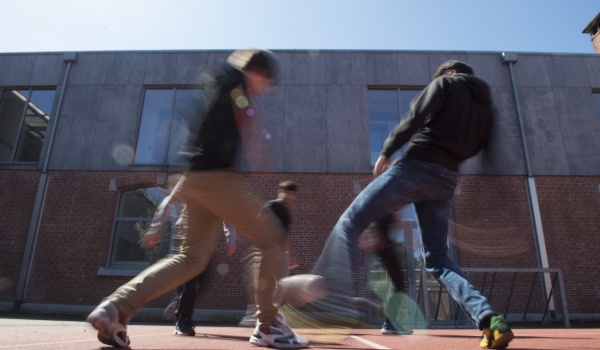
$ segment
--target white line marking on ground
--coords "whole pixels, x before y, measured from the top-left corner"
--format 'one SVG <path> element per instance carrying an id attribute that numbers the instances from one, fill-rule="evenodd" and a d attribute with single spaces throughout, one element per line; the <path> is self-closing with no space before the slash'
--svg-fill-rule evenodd
<path id="1" fill-rule="evenodd" d="M 375 349 L 382 350 L 392 350 L 389 348 L 384 346 L 373 342 L 362 338 L 358 336 L 353 335 L 349 335 L 349 337 L 358 341 L 362 343 Z"/>

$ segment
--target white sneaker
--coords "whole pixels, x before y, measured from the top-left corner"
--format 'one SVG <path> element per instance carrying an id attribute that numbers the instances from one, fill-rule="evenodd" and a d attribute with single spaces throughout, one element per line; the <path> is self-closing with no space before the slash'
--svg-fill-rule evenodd
<path id="1" fill-rule="evenodd" d="M 93 310 L 86 319 L 98 332 L 97 337 L 102 343 L 116 347 L 128 348 L 130 343 L 129 336 L 128 338 L 126 324 L 120 323 L 120 317 L 119 312 L 114 303 L 109 301 L 104 301 Z"/>
<path id="2" fill-rule="evenodd" d="M 295 349 L 304 348 L 308 346 L 309 340 L 295 334 L 288 326 L 282 314 L 278 313 L 276 316 L 275 321 L 267 329 L 260 330 L 257 325 L 249 341 L 251 343 L 258 346 L 269 347 Z"/>

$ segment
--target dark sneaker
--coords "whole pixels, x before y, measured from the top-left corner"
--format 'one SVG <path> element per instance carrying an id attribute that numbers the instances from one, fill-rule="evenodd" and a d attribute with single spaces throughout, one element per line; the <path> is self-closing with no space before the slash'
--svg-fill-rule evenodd
<path id="1" fill-rule="evenodd" d="M 190 336 L 195 336 L 195 327 L 193 324 L 192 320 L 188 318 L 181 318 L 176 324 L 176 328 L 173 335 Z"/>
<path id="2" fill-rule="evenodd" d="M 507 347 L 509 343 L 514 337 L 513 333 L 503 317 L 501 316 L 493 316 L 491 319 L 489 328 L 484 328 L 483 333 L 483 337 L 480 343 L 481 348 L 498 349 L 502 349 Z"/>
<path id="3" fill-rule="evenodd" d="M 109 301 L 104 301 L 99 305 L 87 316 L 86 321 L 92 325 L 98 332 L 97 336 L 98 340 L 105 344 L 120 348 L 128 348 L 130 343 L 126 326 L 128 319 L 122 316 L 113 302 Z"/>
<path id="4" fill-rule="evenodd" d="M 268 327 L 264 329 L 259 329 L 258 324 L 256 327 L 249 341 L 251 343 L 258 346 L 268 347 L 292 349 L 304 348 L 308 346 L 309 340 L 296 335 L 288 326 L 282 314 L 278 313 L 274 322 Z"/>
<path id="5" fill-rule="evenodd" d="M 384 334 L 406 335 L 410 335 L 413 334 L 413 331 L 405 328 L 400 325 L 397 326 L 399 327 L 395 327 L 391 324 L 392 323 L 384 322 L 381 329 L 381 333 Z"/>

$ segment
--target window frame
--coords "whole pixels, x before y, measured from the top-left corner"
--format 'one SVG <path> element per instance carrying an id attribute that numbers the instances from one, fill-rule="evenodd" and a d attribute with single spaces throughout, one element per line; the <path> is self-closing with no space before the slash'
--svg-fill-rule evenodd
<path id="1" fill-rule="evenodd" d="M 162 162 L 153 163 L 149 162 L 137 162 L 135 155 L 132 163 L 130 165 L 131 168 L 147 169 L 156 167 L 174 169 L 182 169 L 186 166 L 186 162 L 173 163 L 169 163 L 169 150 L 176 104 L 175 105 L 178 90 L 199 90 L 201 93 L 201 100 L 203 104 L 204 85 L 145 85 L 143 88 L 143 92 L 137 127 L 137 132 L 135 140 L 135 154 L 137 156 L 144 111 L 144 106 L 146 99 L 148 90 L 171 90 L 169 113 L 169 130 L 165 142 L 164 156 Z"/>
<path id="2" fill-rule="evenodd" d="M 22 134 L 31 100 L 34 91 L 51 91 L 55 94 L 52 98 L 52 104 L 48 113 L 48 123 L 46 129 L 46 134 L 50 133 L 54 126 L 53 122 L 55 118 L 56 100 L 58 95 L 56 86 L 5 86 L 0 88 L 0 101 L 6 91 L 20 91 L 27 90 L 27 95 L 24 103 L 24 107 L 19 118 L 19 124 L 15 139 L 16 141 L 9 160 L 4 161 L 0 160 L 0 166 L 11 165 L 22 165 L 26 166 L 37 165 L 46 156 L 43 152 L 49 139 L 45 134 L 41 146 L 40 153 L 36 161 L 19 161 L 15 160 L 22 138 Z"/>
<path id="3" fill-rule="evenodd" d="M 118 197 L 116 202 L 109 244 L 106 259 L 106 265 L 98 269 L 98 275 L 113 276 L 135 276 L 153 263 L 149 260 L 131 264 L 113 264 L 113 255 L 117 253 L 114 245 L 117 238 L 117 230 L 119 222 L 151 222 L 153 218 L 152 216 L 141 218 L 123 216 L 119 216 L 119 212 L 123 200 L 123 196 L 126 192 L 153 188 L 165 190 L 165 196 L 157 203 L 157 207 L 168 194 L 169 190 L 163 187 L 156 185 L 150 185 L 148 186 L 138 186 L 119 189 Z M 174 251 L 174 246 L 176 234 L 176 230 L 175 223 L 177 219 L 169 215 L 166 220 L 171 223 L 170 225 L 168 250 L 165 256 Z M 160 256 L 157 258 L 163 258 L 164 256 Z M 166 231 L 164 237 L 166 237 Z"/>
<path id="4" fill-rule="evenodd" d="M 401 95 L 401 91 L 418 91 L 415 97 L 416 99 L 422 93 L 426 86 L 420 86 L 409 85 L 405 86 L 367 86 L 367 96 L 370 91 L 396 91 L 396 98 L 398 115 L 397 116 L 397 121 L 396 125 L 402 121 L 404 116 L 410 109 L 410 101 L 408 106 L 407 112 L 403 113 L 403 105 Z M 371 151 L 371 118 L 370 113 L 371 113 L 369 101 L 367 99 L 367 110 L 369 122 L 369 147 L 370 167 L 373 171 L 375 163 L 378 159 L 372 159 Z M 394 153 L 391 158 L 395 159 L 402 156 L 406 145 L 401 149 Z"/>

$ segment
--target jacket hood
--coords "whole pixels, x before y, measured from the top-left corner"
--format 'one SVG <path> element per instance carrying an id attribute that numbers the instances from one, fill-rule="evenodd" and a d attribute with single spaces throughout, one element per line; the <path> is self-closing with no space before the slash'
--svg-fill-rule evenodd
<path id="1" fill-rule="evenodd" d="M 488 84 L 483 80 L 479 78 L 472 75 L 464 74 L 456 74 L 454 77 L 463 81 L 467 84 L 471 93 L 478 102 L 484 104 L 492 104 L 493 102 L 490 89 Z"/>

